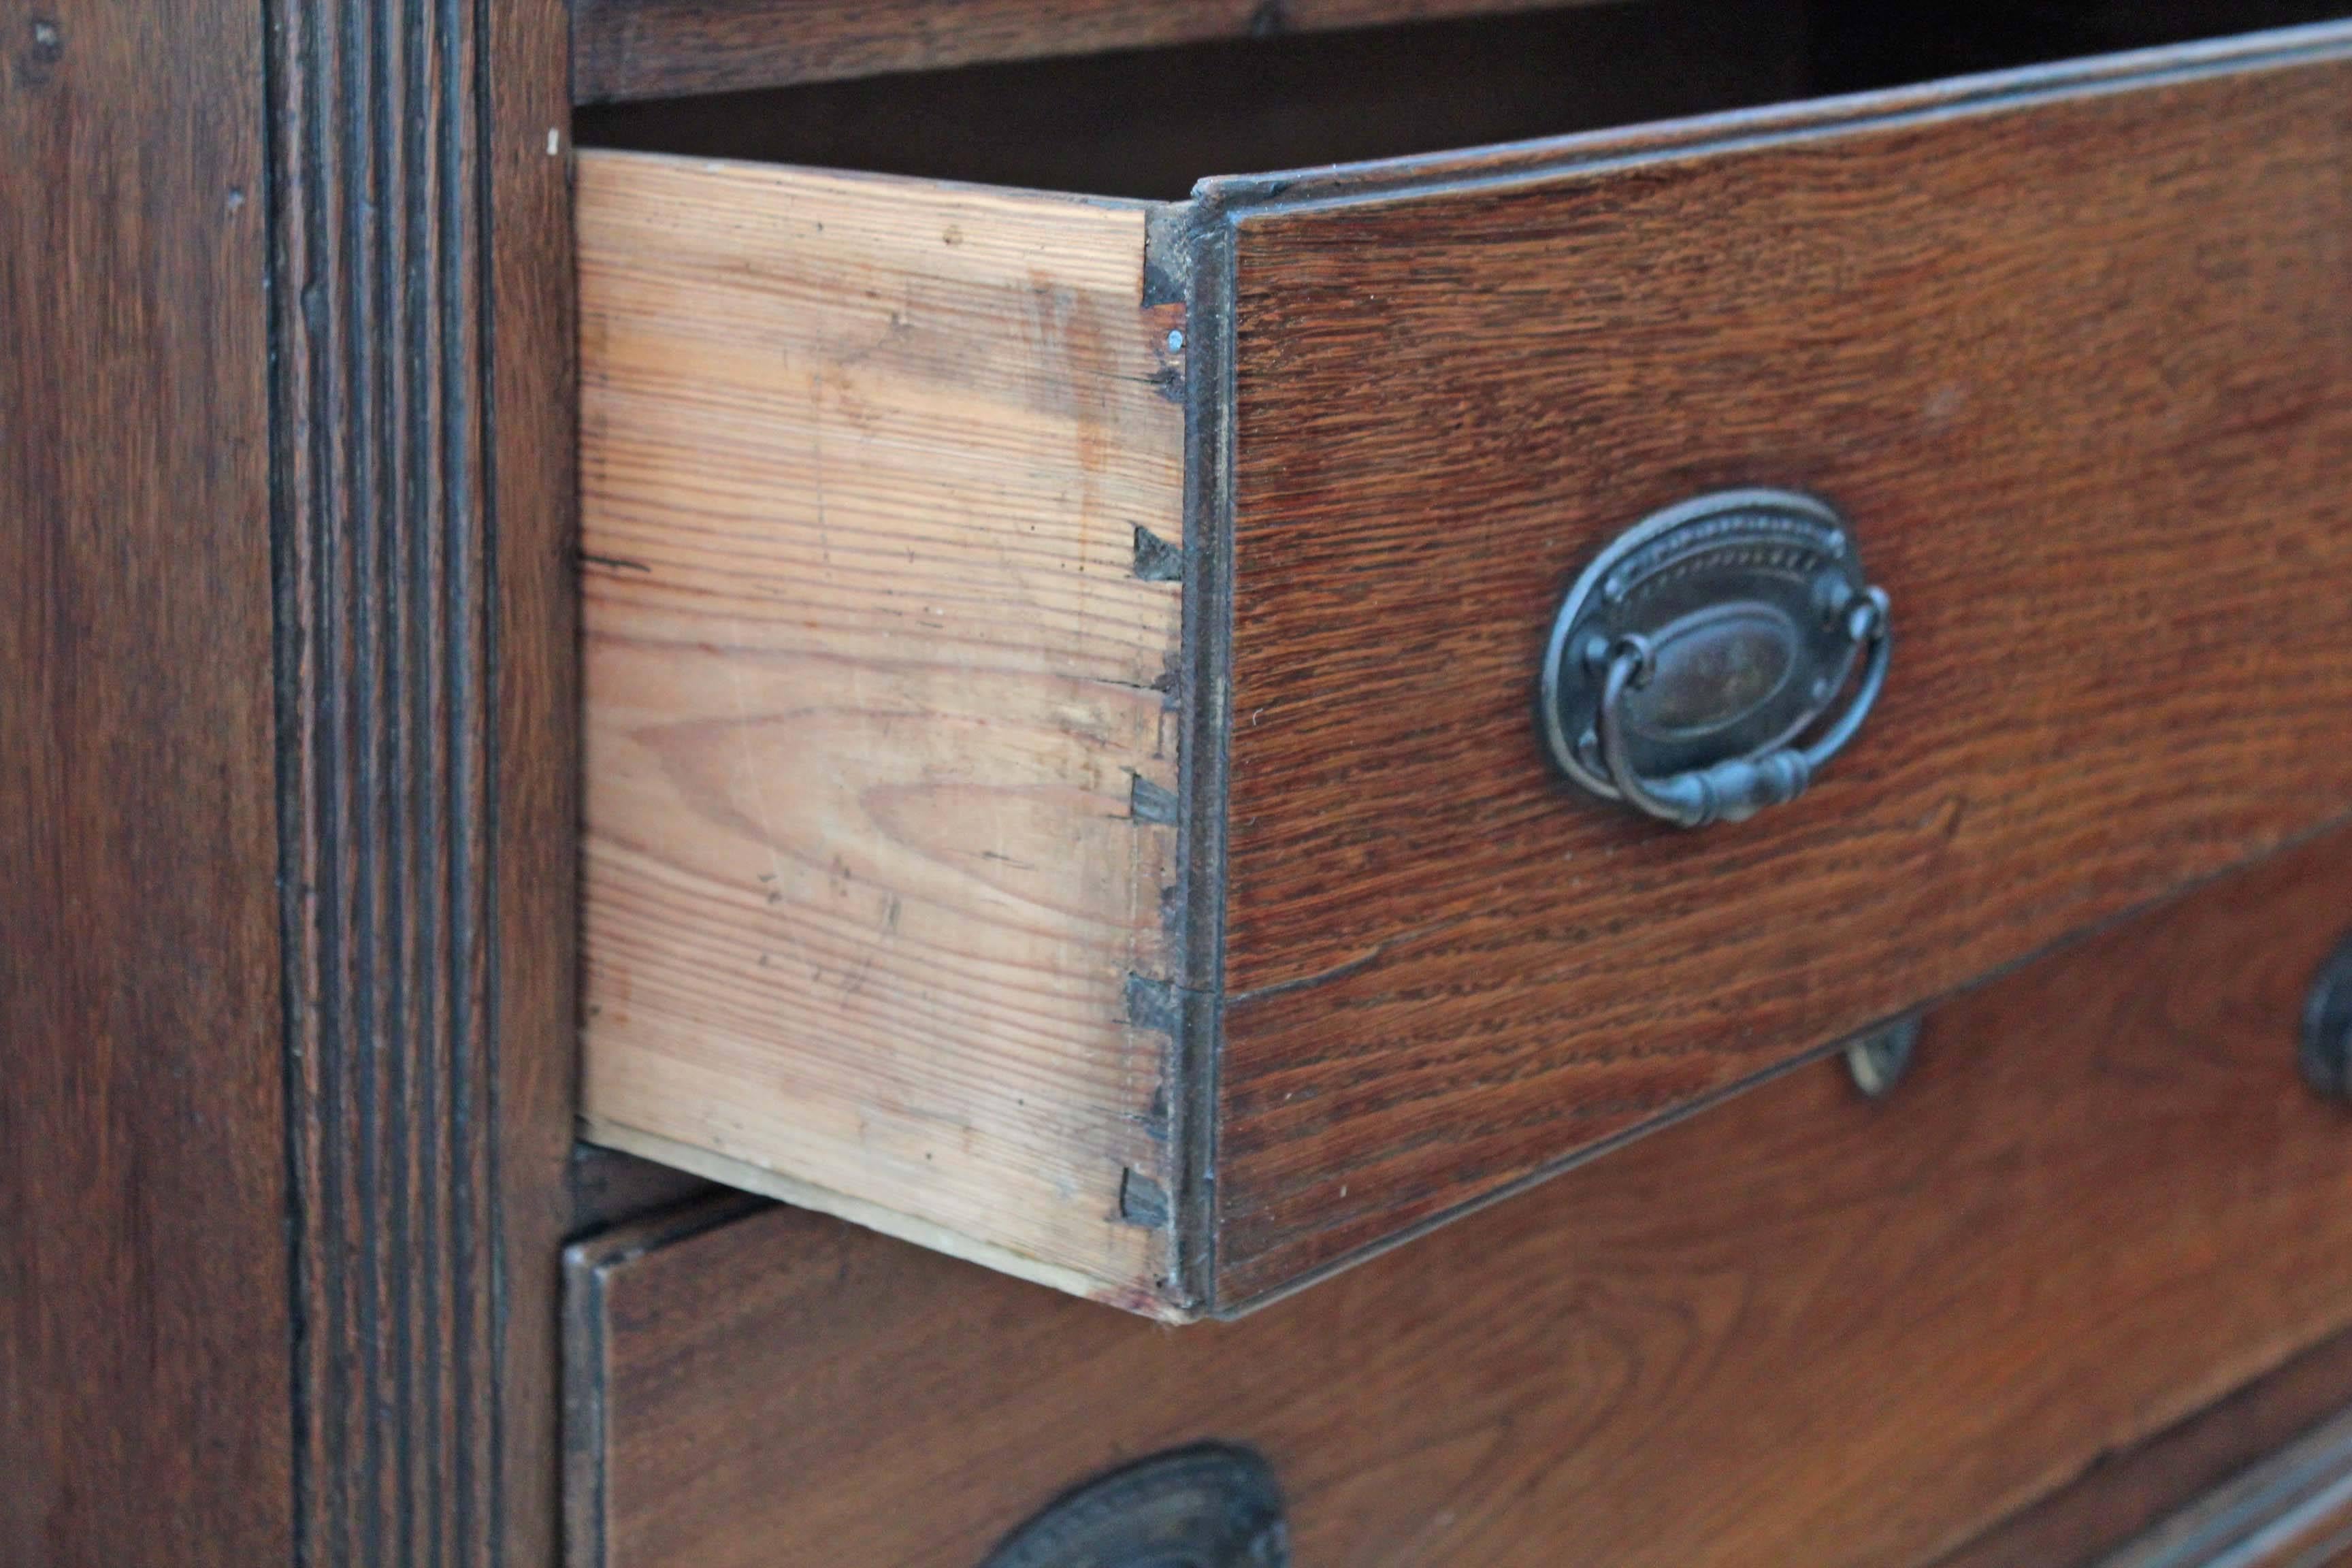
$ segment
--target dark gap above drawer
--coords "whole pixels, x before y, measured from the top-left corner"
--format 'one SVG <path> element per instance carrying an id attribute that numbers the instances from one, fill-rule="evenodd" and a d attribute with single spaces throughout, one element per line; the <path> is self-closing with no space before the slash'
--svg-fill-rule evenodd
<path id="1" fill-rule="evenodd" d="M 1810 92 L 1823 94 L 1885 88 L 1945 77 L 2321 21 L 2352 13 L 2341 0 L 1943 0 L 1923 6 L 1889 6 L 1881 0 L 1813 0 Z"/>
<path id="2" fill-rule="evenodd" d="M 1633 4 L 1360 31 L 1216 43 L 580 110 L 575 133 L 580 143 L 1110 195 L 1181 200 L 1202 175 L 1375 158 L 1531 137 L 1770 101 L 1801 92 L 1807 68 L 1802 0 L 1650 0 Z"/>
<path id="3" fill-rule="evenodd" d="M 1900 8 L 1853 0 L 1639 0 L 1635 2 L 1349 31 L 1243 39 L 581 109 L 574 133 L 583 145 L 820 166 L 1123 196 L 1180 200 L 1205 175 L 1357 161 L 1547 136 L 2309 21 L 2352 13 L 2344 0 L 2164 0 L 2158 4 L 1958 0 Z"/>
<path id="4" fill-rule="evenodd" d="M 1257 38 L 1458 16 L 1534 10 L 1603 0 L 572 0 L 573 93 L 579 103 L 614 102 L 864 78 L 890 73 L 1174 46 L 1225 38 Z"/>

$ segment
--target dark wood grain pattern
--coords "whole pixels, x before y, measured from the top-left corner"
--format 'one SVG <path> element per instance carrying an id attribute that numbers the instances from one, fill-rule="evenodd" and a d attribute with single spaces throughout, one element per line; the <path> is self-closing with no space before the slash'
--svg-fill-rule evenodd
<path id="1" fill-rule="evenodd" d="M 13 157 L 5 202 L 5 663 L 6 876 L 0 1283 L 0 1560 L 10 1563 L 549 1562 L 556 1547 L 557 1286 L 572 1100 L 572 714 L 568 236 L 561 7 L 413 8 L 47 7 L 10 21 L 0 119 Z"/>
<path id="2" fill-rule="evenodd" d="M 288 1561 L 292 1542 L 272 683 L 262 28 L 252 8 L 197 0 L 141 5 L 56 0 L 0 15 L 0 1564 L 34 1568 L 150 1563 L 238 1565 Z"/>
<path id="3" fill-rule="evenodd" d="M 614 1232 L 575 1258 L 574 1290 L 597 1293 L 578 1397 L 596 1404 L 606 1555 L 575 1555 L 575 1568 L 782 1568 L 787 1564 L 969 1568 L 992 1540 L 1070 1481 L 1128 1457 L 1201 1437 L 1253 1442 L 1275 1458 L 1291 1500 L 1299 1562 L 1319 1564 L 1903 1564 L 1922 1562 L 2352 1323 L 2352 1211 L 2341 1202 L 2352 1121 L 2301 1086 L 2291 1056 L 2308 977 L 2352 915 L 2352 837 L 2337 835 L 1964 996 L 1930 1018 L 1912 1076 L 1882 1105 L 1863 1101 L 1835 1066 L 1820 1064 L 1239 1321 L 1169 1331 L 800 1212 L 778 1208 L 669 1246 Z"/>
<path id="4" fill-rule="evenodd" d="M 2352 806 L 2352 752 L 2342 744 L 2352 512 L 2339 473 L 2352 425 L 2347 33 L 2339 27 L 1961 89 L 1832 106 L 1820 134 L 1801 111 L 1586 143 L 1203 190 L 1233 209 L 1232 710 L 1217 1233 L 1219 1302 L 1241 1303 L 2119 911 L 2315 828 Z M 1601 543 L 1650 510 L 1706 489 L 1757 482 L 1811 489 L 1847 508 L 1895 605 L 1896 674 L 1863 738 L 1804 801 L 1740 826 L 1679 835 L 1593 805 L 1552 779 L 1528 713 L 1533 672 L 1557 594 Z"/>
<path id="5" fill-rule="evenodd" d="M 294 1258 L 296 1500 L 301 1560 L 373 1564 L 547 1562 L 555 1551 L 559 1479 L 556 1254 L 567 1215 L 572 1089 L 576 697 L 572 626 L 569 269 L 562 12 L 552 3 L 383 8 L 350 0 L 275 13 L 272 105 L 280 730 Z"/>
<path id="6" fill-rule="evenodd" d="M 1020 59 L 1529 9 L 1592 0 L 574 0 L 574 95 L 583 103 L 679 96 Z"/>

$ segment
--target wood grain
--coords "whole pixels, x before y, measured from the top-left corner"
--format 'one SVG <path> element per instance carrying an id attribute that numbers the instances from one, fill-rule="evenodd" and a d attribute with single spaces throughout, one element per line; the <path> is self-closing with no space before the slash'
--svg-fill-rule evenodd
<path id="1" fill-rule="evenodd" d="M 1863 1101 L 1835 1065 L 1819 1064 L 1238 1321 L 1168 1331 L 807 1215 L 778 1208 L 668 1247 L 632 1247 L 617 1233 L 575 1258 L 573 1289 L 598 1291 L 598 1353 L 575 1363 L 601 1415 L 606 1556 L 575 1556 L 575 1568 L 781 1568 L 793 1563 L 961 1568 L 1062 1487 L 1118 1460 L 1196 1438 L 1248 1441 L 1274 1458 L 1291 1504 L 1298 1561 L 1322 1565 L 1869 1564 L 1919 1563 L 2352 1323 L 2352 1212 L 2341 1200 L 2351 1122 L 2303 1088 L 2292 1061 L 2304 988 L 2352 914 L 2352 836 L 2336 835 L 1959 998 L 1929 1018 L 1912 1074 L 1885 1103 Z"/>
<path id="2" fill-rule="evenodd" d="M 1143 306 L 1144 208 L 899 181 L 597 153 L 579 164 L 586 735 L 587 1116 L 599 1141 L 698 1163 L 699 1170 L 929 1237 L 958 1236 L 1002 1266 L 1144 1305 L 1168 1270 L 1165 1234 L 1134 1184 L 1169 1184 L 1162 1027 L 1130 1021 L 1129 980 L 1169 975 L 1161 892 L 1172 879 L 1175 728 L 1170 714 L 1181 594 L 1161 565 L 1181 558 L 1181 309 Z"/>
<path id="3" fill-rule="evenodd" d="M 2352 807 L 2344 600 L 2352 584 L 2352 506 L 2336 477 L 2352 428 L 2352 216 L 2344 28 L 1828 108 L 1717 122 L 1712 146 L 1686 129 L 1497 154 L 1485 184 L 1476 156 L 1202 189 L 1232 210 L 1235 479 L 1225 1028 L 1218 1170 L 1220 1303 L 1244 1302 L 2076 931 L 2315 828 Z M 1528 721 L 1528 690 L 1557 594 L 1604 542 L 1652 509 L 1707 489 L 1754 482 L 1815 490 L 1855 517 L 1867 565 L 1895 603 L 1896 668 L 1879 712 L 1807 800 L 1738 827 L 1677 835 L 1586 801 L 1553 779 Z"/>
<path id="4" fill-rule="evenodd" d="M 1587 0 L 574 0 L 574 94 L 581 103 L 679 96 L 1011 60 L 1520 10 Z"/>
<path id="5" fill-rule="evenodd" d="M 282 862 L 245 868 L 284 896 L 289 1201 L 278 1215 L 293 1251 L 295 1493 L 300 1563 L 479 1564 L 550 1560 L 558 1540 L 558 1303 L 551 1261 L 561 1247 L 574 1109 L 577 707 L 571 574 L 569 238 L 560 13 L 548 2 L 385 11 L 362 0 L 329 0 L 269 30 L 274 406 Z"/>
<path id="6" fill-rule="evenodd" d="M 488 550 L 478 567 L 495 586 L 488 613 L 496 670 L 476 732 L 493 758 L 488 774 L 497 826 L 490 868 L 494 983 L 489 1005 L 497 1149 L 491 1216 L 500 1257 L 488 1284 L 501 1312 L 495 1403 L 450 1390 L 461 1421 L 488 1425 L 499 1447 L 496 1489 L 485 1510 L 468 1498 L 457 1502 L 477 1553 L 525 1568 L 560 1559 L 562 1465 L 560 1249 L 577 1224 L 572 1163 L 578 1113 L 580 992 L 578 834 L 581 816 L 576 354 L 567 6 L 562 0 L 502 0 L 476 11 L 486 90 L 473 100 L 483 155 L 477 170 L 488 264 L 487 360 Z"/>
<path id="7" fill-rule="evenodd" d="M 237 1565 L 289 1562 L 294 1549 L 272 647 L 263 28 L 253 7 L 194 0 L 127 7 L 89 0 L 9 8 L 0 54 L 0 1564 L 34 1568 L 146 1563 Z"/>

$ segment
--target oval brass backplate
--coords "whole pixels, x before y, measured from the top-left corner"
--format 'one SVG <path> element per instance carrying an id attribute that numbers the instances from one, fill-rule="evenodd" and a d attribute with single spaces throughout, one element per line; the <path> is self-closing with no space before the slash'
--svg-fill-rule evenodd
<path id="1" fill-rule="evenodd" d="M 1612 654 L 1631 643 L 1643 647 L 1648 663 L 1641 682 L 1622 691 L 1622 728 L 1635 773 L 1658 779 L 1781 748 L 1820 720 L 1847 683 L 1863 644 L 1853 635 L 1849 612 L 1870 593 L 1848 523 L 1825 502 L 1791 491 L 1753 489 L 1712 493 L 1654 514 L 1614 541 L 1585 571 L 1562 602 L 1546 652 L 1539 695 L 1539 725 L 1553 760 L 1577 784 L 1606 799 L 1623 798 L 1601 754 L 1601 711 Z"/>

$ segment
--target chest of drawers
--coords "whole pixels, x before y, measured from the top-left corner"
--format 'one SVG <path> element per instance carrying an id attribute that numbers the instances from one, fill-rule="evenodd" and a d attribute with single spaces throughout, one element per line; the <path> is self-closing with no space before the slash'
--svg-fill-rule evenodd
<path id="1" fill-rule="evenodd" d="M 467 5 L 43 3 L 0 29 L 0 1568 L 204 1563 L 629 1568 L 1215 1568 L 1811 1563 L 1892 1568 L 2322 1568 L 2352 1542 L 2352 1120 L 2347 244 L 2352 32 L 2325 0 L 492 0 Z"/>
<path id="2" fill-rule="evenodd" d="M 2325 26 L 1551 141 L 1199 184 L 1187 203 L 1152 203 L 625 152 L 583 153 L 580 178 L 587 742 L 585 1111 L 596 1137 L 1156 1316 L 1240 1311 L 2334 819 L 2352 795 L 2343 601 L 2352 584 L 2352 497 L 2335 478 L 2352 432 L 2345 29 Z M 1593 654 L 1548 641 L 1565 589 L 1646 514 L 1731 498 L 1593 582 L 1593 597 L 1675 598 L 1727 562 L 1829 605 L 1833 645 L 1868 587 L 1884 595 L 1885 690 L 1860 691 L 1862 651 L 1794 670 L 1784 608 L 1652 614 L 1663 674 L 1709 722 L 1813 679 L 1812 714 L 1879 700 L 1811 788 L 1745 821 L 1678 831 L 1612 802 L 1599 756 Z M 1709 630 L 1762 615 L 1781 640 L 1759 654 Z"/>

